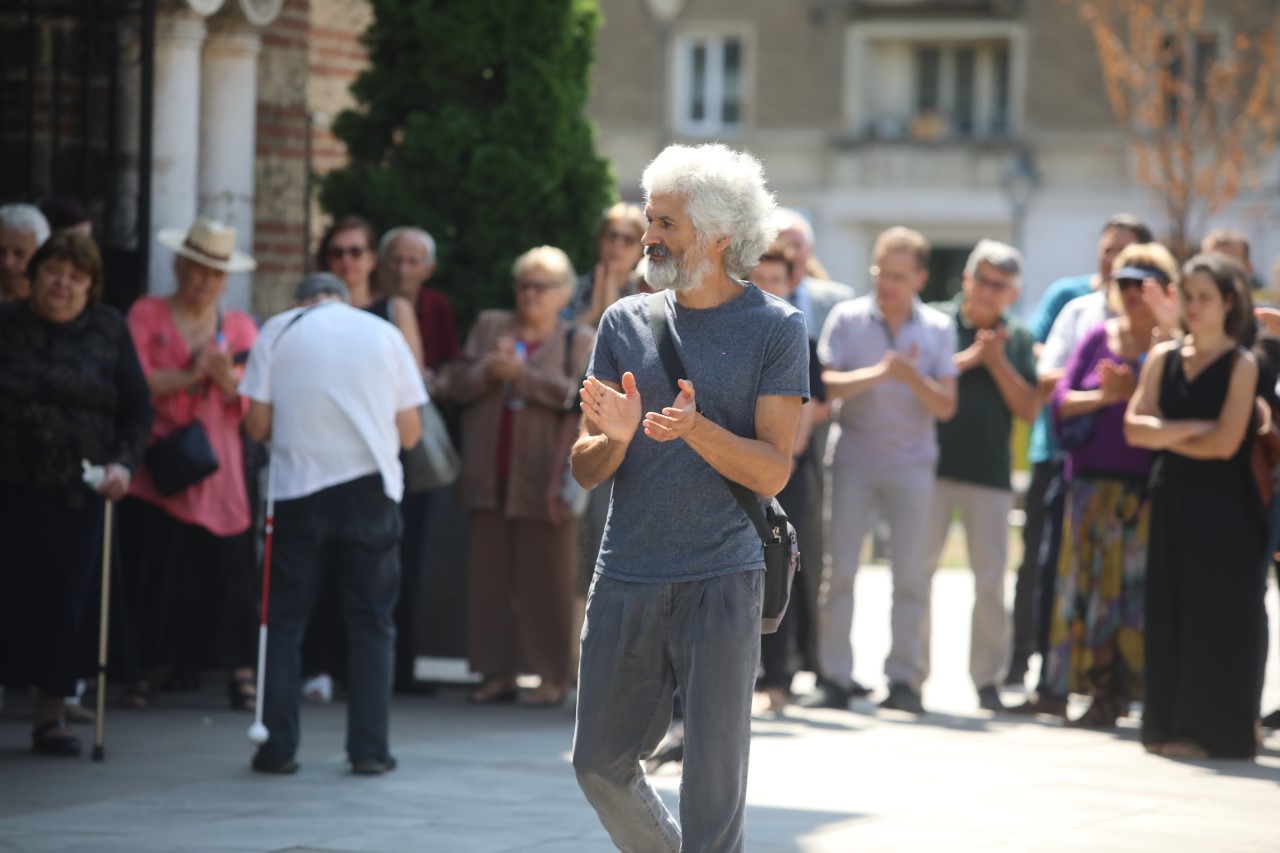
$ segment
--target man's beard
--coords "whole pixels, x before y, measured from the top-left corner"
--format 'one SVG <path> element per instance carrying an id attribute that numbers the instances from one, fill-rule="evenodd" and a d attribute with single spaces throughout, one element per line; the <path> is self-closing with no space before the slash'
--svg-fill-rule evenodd
<path id="1" fill-rule="evenodd" d="M 693 252 L 687 249 L 683 254 L 673 256 L 670 250 L 661 246 L 651 246 L 645 252 L 649 258 L 644 281 L 657 290 L 671 290 L 677 293 L 684 292 L 700 286 L 703 280 L 711 271 L 711 260 L 704 257 L 700 263 L 694 263 Z M 654 263 L 654 258 L 660 258 L 662 263 Z"/>

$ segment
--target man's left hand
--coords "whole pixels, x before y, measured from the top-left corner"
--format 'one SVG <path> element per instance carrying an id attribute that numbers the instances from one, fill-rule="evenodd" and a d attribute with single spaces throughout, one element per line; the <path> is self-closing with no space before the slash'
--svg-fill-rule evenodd
<path id="1" fill-rule="evenodd" d="M 697 416 L 695 390 L 691 381 L 682 378 L 679 382 L 680 392 L 671 406 L 663 409 L 661 413 L 647 412 L 642 423 L 645 435 L 655 440 L 664 442 L 684 437 L 695 427 Z"/>

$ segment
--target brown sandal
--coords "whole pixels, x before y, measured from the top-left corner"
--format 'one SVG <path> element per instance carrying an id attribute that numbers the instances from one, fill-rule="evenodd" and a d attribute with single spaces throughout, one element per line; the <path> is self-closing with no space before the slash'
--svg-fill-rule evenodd
<path id="1" fill-rule="evenodd" d="M 480 687 L 468 695 L 468 702 L 472 704 L 505 704 L 514 703 L 517 699 L 518 692 L 514 681 L 498 678 L 485 680 Z"/>

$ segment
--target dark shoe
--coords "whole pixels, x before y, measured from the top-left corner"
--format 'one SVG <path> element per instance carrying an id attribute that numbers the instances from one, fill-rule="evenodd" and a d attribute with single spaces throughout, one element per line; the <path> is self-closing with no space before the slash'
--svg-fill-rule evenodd
<path id="1" fill-rule="evenodd" d="M 804 708 L 820 708 L 844 710 L 848 710 L 852 691 L 829 682 L 818 684 L 813 692 L 801 698 L 798 704 Z"/>
<path id="2" fill-rule="evenodd" d="M 989 685 L 978 690 L 978 694 L 979 706 L 984 710 L 996 713 L 1003 712 L 1006 708 L 1001 698 L 998 688 L 994 685 Z"/>
<path id="3" fill-rule="evenodd" d="M 370 776 L 383 774 L 395 769 L 397 765 L 396 758 L 388 756 L 384 759 L 363 759 L 352 762 L 351 770 L 353 774 Z"/>
<path id="4" fill-rule="evenodd" d="M 1108 698 L 1101 698 L 1095 697 L 1089 708 L 1078 719 L 1066 721 L 1067 727 L 1080 728 L 1103 729 L 1115 728 L 1120 714 L 1114 701 Z"/>
<path id="5" fill-rule="evenodd" d="M 273 759 L 259 754 L 255 755 L 251 763 L 252 770 L 259 773 L 278 775 L 290 775 L 296 773 L 300 766 L 296 760 L 291 758 L 285 759 Z"/>
<path id="6" fill-rule="evenodd" d="M 866 698 L 871 695 L 872 690 L 854 679 L 848 691 L 849 696 L 853 698 Z"/>
<path id="7" fill-rule="evenodd" d="M 1009 714 L 1028 715 L 1044 714 L 1065 719 L 1067 714 L 1067 701 L 1043 696 L 1036 696 L 1029 699 L 1020 705 L 1010 706 L 1005 709 Z"/>
<path id="8" fill-rule="evenodd" d="M 1278 709 L 1262 718 L 1261 725 L 1265 728 L 1275 729 L 1280 728 L 1280 709 Z"/>
<path id="9" fill-rule="evenodd" d="M 925 713 L 920 696 L 906 684 L 891 684 L 888 696 L 878 705 L 881 709 L 901 711 L 918 715 Z"/>
<path id="10" fill-rule="evenodd" d="M 34 752 L 55 756 L 78 756 L 81 752 L 81 743 L 78 737 L 71 735 L 62 720 L 52 720 L 34 728 L 32 735 Z"/>

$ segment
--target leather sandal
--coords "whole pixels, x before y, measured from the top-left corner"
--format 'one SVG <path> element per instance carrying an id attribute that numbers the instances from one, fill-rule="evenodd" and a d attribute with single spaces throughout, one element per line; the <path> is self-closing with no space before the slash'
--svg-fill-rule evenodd
<path id="1" fill-rule="evenodd" d="M 501 679 L 491 679 L 484 682 L 479 688 L 468 695 L 468 702 L 472 704 L 508 704 L 513 703 L 517 700 L 518 692 L 515 684 Z"/>

